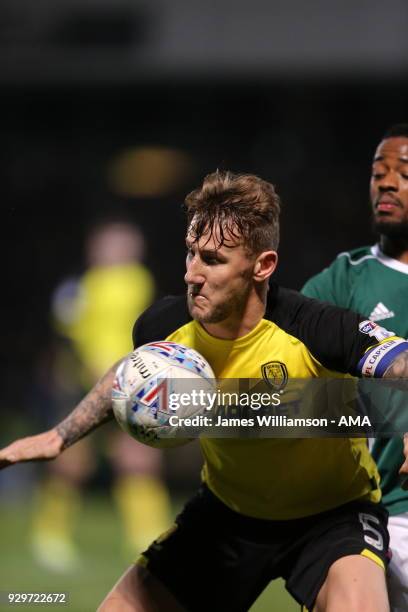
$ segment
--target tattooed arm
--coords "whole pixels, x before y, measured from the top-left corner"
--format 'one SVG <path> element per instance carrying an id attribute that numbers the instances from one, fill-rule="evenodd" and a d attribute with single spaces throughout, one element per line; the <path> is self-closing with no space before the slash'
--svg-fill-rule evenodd
<path id="1" fill-rule="evenodd" d="M 112 386 L 116 370 L 120 362 L 118 362 L 99 380 L 90 392 L 86 395 L 69 416 L 56 427 L 57 432 L 61 438 L 62 442 L 62 446 L 61 450 L 67 448 L 102 424 L 112 419 L 113 417 L 111 396 L 112 392 Z"/>
<path id="2" fill-rule="evenodd" d="M 97 383 L 93 388 L 81 401 L 71 413 L 58 425 L 52 429 L 37 435 L 19 439 L 0 451 L 0 469 L 21 462 L 39 460 L 50 460 L 56 458 L 61 452 L 98 427 L 113 418 L 113 413 L 111 405 L 111 390 L 116 370 L 120 362 L 117 362 Z"/>
<path id="3" fill-rule="evenodd" d="M 408 351 L 402 351 L 392 362 L 385 372 L 383 378 L 397 379 L 401 378 L 404 379 L 408 379 Z M 407 432 L 404 436 L 404 449 L 405 461 L 399 471 L 400 474 L 403 478 L 401 485 L 403 489 L 408 490 L 408 435 Z"/>

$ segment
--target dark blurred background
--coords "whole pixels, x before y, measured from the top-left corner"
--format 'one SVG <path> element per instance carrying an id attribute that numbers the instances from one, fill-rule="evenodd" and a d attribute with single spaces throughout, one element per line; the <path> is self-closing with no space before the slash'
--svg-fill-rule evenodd
<path id="1" fill-rule="evenodd" d="M 37 0 L 3 0 L 0 7 L 0 90 L 2 239 L 1 252 L 3 276 L 1 365 L 4 378 L 0 393 L 3 412 L 27 409 L 24 383 L 50 340 L 50 294 L 63 277 L 82 272 L 84 238 L 89 227 L 104 215 L 123 213 L 140 225 L 149 244 L 145 262 L 155 275 L 159 294 L 183 291 L 184 225 L 181 207 L 184 196 L 215 168 L 254 172 L 275 183 L 283 201 L 281 261 L 277 277 L 282 284 L 296 288 L 331 261 L 337 252 L 374 241 L 369 223 L 368 185 L 371 157 L 385 127 L 407 119 L 408 77 L 408 6 L 405 0 L 314 2 L 253 0 L 192 3 L 183 0 L 144 2 L 121 0 Z"/>
<path id="2" fill-rule="evenodd" d="M 185 195 L 199 184 L 205 174 L 219 168 L 242 172 L 253 172 L 274 183 L 283 201 L 282 232 L 278 281 L 296 289 L 344 250 L 373 242 L 368 201 L 368 184 L 372 154 L 387 126 L 408 120 L 408 5 L 406 0 L 332 0 L 283 0 L 221 0 L 197 4 L 186 0 L 58 0 L 2 0 L 0 7 L 0 181 L 2 213 L 0 252 L 2 269 L 1 330 L 0 443 L 7 443 L 13 436 L 41 430 L 44 424 L 35 390 L 51 359 L 55 333 L 51 315 L 51 294 L 63 279 L 84 272 L 84 240 L 93 224 L 103 218 L 121 215 L 137 223 L 146 237 L 147 249 L 144 262 L 154 275 L 158 295 L 183 291 L 184 223 L 181 207 Z M 23 467 L 2 475 L 5 492 L 11 490 L 10 482 L 26 482 Z"/>

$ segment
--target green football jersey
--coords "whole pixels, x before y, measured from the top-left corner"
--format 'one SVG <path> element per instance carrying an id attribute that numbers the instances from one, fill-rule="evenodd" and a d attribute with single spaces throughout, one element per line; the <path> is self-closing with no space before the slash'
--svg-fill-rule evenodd
<path id="1" fill-rule="evenodd" d="M 302 290 L 305 295 L 358 311 L 372 321 L 376 322 L 403 337 L 408 337 L 408 265 L 384 255 L 378 245 L 371 247 L 362 247 L 349 252 L 341 253 L 331 265 L 306 283 Z M 408 492 L 401 490 L 398 471 L 404 460 L 402 439 L 398 437 L 391 438 L 376 438 L 372 450 L 372 454 L 376 461 L 380 472 L 383 501 L 391 515 L 408 512 Z M 403 394 L 381 388 L 379 396 L 376 392 L 376 400 L 383 402 L 391 411 L 393 407 L 389 405 L 391 394 L 396 413 L 405 407 L 396 405 L 403 400 Z"/>

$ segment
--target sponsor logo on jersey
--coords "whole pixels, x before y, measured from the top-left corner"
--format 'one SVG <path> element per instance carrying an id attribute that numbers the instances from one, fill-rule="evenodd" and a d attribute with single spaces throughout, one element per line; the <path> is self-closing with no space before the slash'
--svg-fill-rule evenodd
<path id="1" fill-rule="evenodd" d="M 374 321 L 373 322 L 386 319 L 391 318 L 395 316 L 395 313 L 387 308 L 382 302 L 379 302 L 375 307 L 371 313 L 369 317 L 370 321 Z"/>
<path id="2" fill-rule="evenodd" d="M 359 324 L 359 329 L 362 333 L 366 334 L 370 334 L 377 326 L 376 324 L 370 321 L 364 321 Z"/>
<path id="3" fill-rule="evenodd" d="M 288 381 L 288 373 L 287 368 L 285 364 L 279 361 L 271 361 L 266 363 L 261 366 L 261 370 L 263 378 L 270 387 L 276 391 L 282 390 L 286 385 Z"/>
<path id="4" fill-rule="evenodd" d="M 382 327 L 378 325 L 374 322 L 369 320 L 365 320 L 359 324 L 359 329 L 361 333 L 366 334 L 380 342 L 388 338 L 395 336 L 395 333 L 389 331 Z"/>

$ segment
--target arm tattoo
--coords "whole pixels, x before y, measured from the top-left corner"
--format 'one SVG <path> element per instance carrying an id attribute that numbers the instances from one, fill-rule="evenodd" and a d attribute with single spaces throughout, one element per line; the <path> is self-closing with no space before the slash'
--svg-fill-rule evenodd
<path id="1" fill-rule="evenodd" d="M 120 362 L 119 361 L 100 379 L 89 393 L 85 396 L 68 417 L 63 420 L 56 428 L 63 440 L 63 449 L 67 448 L 102 424 L 112 419 L 113 417 L 111 394 L 112 385 L 116 370 Z"/>
<path id="2" fill-rule="evenodd" d="M 403 378 L 408 379 L 408 351 L 403 351 L 392 361 L 390 365 L 385 372 L 382 378 L 392 378 L 396 379 L 399 378 Z"/>

